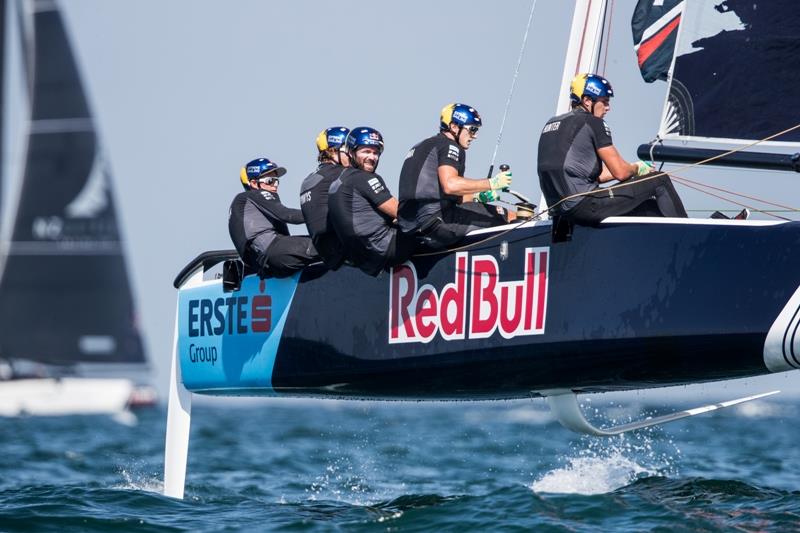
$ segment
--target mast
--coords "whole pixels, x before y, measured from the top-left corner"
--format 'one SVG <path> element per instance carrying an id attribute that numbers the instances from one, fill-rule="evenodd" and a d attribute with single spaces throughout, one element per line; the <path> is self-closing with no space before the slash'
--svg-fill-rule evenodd
<path id="1" fill-rule="evenodd" d="M 562 77 L 561 88 L 555 114 L 562 114 L 570 110 L 569 90 L 571 82 L 575 75 L 582 72 L 597 72 L 600 58 L 606 44 L 606 40 L 603 35 L 608 8 L 608 0 L 576 0 L 567 52 Z"/>
<path id="2" fill-rule="evenodd" d="M 599 60 L 608 40 L 604 38 L 604 30 L 608 13 L 608 0 L 576 0 L 560 88 L 556 110 L 556 116 L 570 111 L 569 91 L 571 82 L 575 75 L 581 72 L 597 72 Z M 547 205 L 544 195 L 541 193 L 539 202 L 540 210 L 540 219 L 548 219 Z"/>

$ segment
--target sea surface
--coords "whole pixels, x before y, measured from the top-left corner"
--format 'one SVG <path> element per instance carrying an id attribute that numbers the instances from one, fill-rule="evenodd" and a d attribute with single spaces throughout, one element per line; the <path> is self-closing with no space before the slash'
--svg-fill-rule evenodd
<path id="1" fill-rule="evenodd" d="M 562 428 L 550 415 L 543 400 L 434 403 L 367 402 L 291 400 L 196 403 L 194 407 L 185 500 L 161 496 L 166 408 L 138 411 L 136 420 L 101 416 L 0 419 L 0 531 L 494 531 L 800 531 L 800 403 L 770 398 L 630 435 L 605 439 L 578 436 Z M 600 422 L 663 413 L 665 406 L 638 403 L 599 405 L 589 402 L 585 407 Z"/>

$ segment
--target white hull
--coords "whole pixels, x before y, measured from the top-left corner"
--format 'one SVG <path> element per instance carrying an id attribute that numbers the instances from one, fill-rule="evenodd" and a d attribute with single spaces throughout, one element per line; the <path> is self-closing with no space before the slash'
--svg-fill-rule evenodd
<path id="1" fill-rule="evenodd" d="M 133 382 L 127 379 L 51 378 L 39 378 L 35 379 L 23 379 L 0 382 L 0 416 L 18 416 L 22 415 L 51 416 L 91 414 L 118 414 L 125 411 L 134 388 Z"/>

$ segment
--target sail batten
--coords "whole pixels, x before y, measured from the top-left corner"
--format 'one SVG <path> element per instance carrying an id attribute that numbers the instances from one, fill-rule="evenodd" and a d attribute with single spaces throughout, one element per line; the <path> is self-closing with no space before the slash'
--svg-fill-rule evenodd
<path id="1" fill-rule="evenodd" d="M 77 132 L 88 132 L 95 133 L 93 121 L 89 118 L 61 118 L 59 119 L 41 119 L 30 121 L 29 126 L 29 134 L 41 134 Z"/>

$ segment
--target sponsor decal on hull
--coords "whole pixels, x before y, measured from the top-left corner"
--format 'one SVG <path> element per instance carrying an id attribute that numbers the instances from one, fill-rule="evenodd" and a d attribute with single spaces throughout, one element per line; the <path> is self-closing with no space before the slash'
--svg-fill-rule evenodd
<path id="1" fill-rule="evenodd" d="M 420 284 L 415 265 L 410 261 L 392 268 L 390 273 L 389 322 L 388 342 L 392 344 L 401 343 L 428 343 L 438 335 L 445 341 L 486 338 L 498 334 L 505 338 L 543 334 L 545 330 L 548 285 L 549 247 L 525 248 L 522 280 L 502 280 L 500 263 L 491 255 L 471 255 L 467 252 L 455 253 L 455 272 L 453 281 L 439 288 L 429 284 Z"/>
<path id="2" fill-rule="evenodd" d="M 262 280 L 253 275 L 245 279 L 239 292 L 223 293 L 221 282 L 180 290 L 178 325 L 179 329 L 178 347 L 183 383 L 190 390 L 204 390 L 234 388 L 271 388 L 272 371 L 286 316 L 298 282 L 299 273 L 290 278 Z"/>

